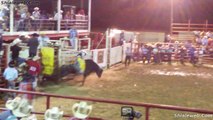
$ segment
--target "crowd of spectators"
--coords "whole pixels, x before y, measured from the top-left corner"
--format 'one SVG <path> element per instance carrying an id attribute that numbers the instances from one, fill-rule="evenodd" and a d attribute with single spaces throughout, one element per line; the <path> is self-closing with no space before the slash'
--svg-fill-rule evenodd
<path id="1" fill-rule="evenodd" d="M 206 55 L 212 58 L 213 58 L 213 36 L 211 32 L 204 32 L 194 31 L 195 35 L 195 40 L 190 40 L 182 42 L 176 41 L 175 42 L 171 40 L 164 43 L 158 43 L 150 44 L 152 43 L 147 44 L 143 43 L 140 45 L 139 49 L 135 50 L 133 50 L 133 60 L 138 61 L 140 60 L 148 64 L 152 62 L 156 64 L 163 62 L 167 62 L 170 63 L 175 60 L 175 61 L 179 60 L 183 65 L 186 60 L 195 65 L 197 63 L 201 63 L 202 61 L 202 57 Z"/>
<path id="2" fill-rule="evenodd" d="M 14 25 L 15 23 L 14 31 L 35 31 L 39 30 L 39 26 L 42 21 L 46 20 L 50 20 L 54 21 L 58 20 L 58 15 L 60 18 L 60 20 L 70 20 L 75 19 L 75 17 L 72 13 L 71 15 L 71 11 L 67 10 L 64 12 L 62 9 L 59 14 L 55 10 L 53 14 L 47 13 L 47 11 L 45 10 L 40 10 L 40 8 L 38 7 L 34 7 L 33 11 L 31 13 L 28 6 L 24 4 L 19 4 L 14 6 Z M 2 29 L 5 31 L 9 31 L 9 19 L 10 11 L 8 7 L 6 6 L 2 8 L 0 8 L 0 29 Z M 77 11 L 77 15 L 85 15 L 85 13 L 83 9 L 80 9 L 78 13 Z"/>

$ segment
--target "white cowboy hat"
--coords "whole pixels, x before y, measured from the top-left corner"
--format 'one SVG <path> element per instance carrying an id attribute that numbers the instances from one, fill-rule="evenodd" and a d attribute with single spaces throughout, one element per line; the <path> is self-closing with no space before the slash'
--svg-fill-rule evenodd
<path id="1" fill-rule="evenodd" d="M 11 46 L 13 46 L 17 44 L 23 42 L 18 38 L 14 40 L 11 44 Z"/>
<path id="2" fill-rule="evenodd" d="M 13 110 L 12 109 L 13 114 L 17 117 L 25 117 L 30 116 L 32 109 L 33 108 L 26 99 L 22 99 L 18 107 L 19 108 L 17 108 Z"/>
<path id="3" fill-rule="evenodd" d="M 34 56 L 33 59 L 33 61 L 39 60 L 41 58 L 38 56 Z"/>
<path id="4" fill-rule="evenodd" d="M 27 34 L 29 33 L 24 32 L 21 32 L 19 35 L 19 37 L 24 36 L 25 38 L 29 38 L 31 37 Z"/>
<path id="5" fill-rule="evenodd" d="M 34 10 L 39 10 L 39 7 L 35 7 Z"/>
<path id="6" fill-rule="evenodd" d="M 12 110 L 16 109 L 16 107 L 17 109 L 21 101 L 21 98 L 20 97 L 16 97 L 16 98 L 12 100 L 8 100 L 5 105 L 7 109 Z"/>
<path id="7" fill-rule="evenodd" d="M 52 109 L 48 109 L 45 113 L 45 120 L 60 120 L 61 119 L 63 115 L 63 111 L 59 111 L 61 110 L 57 107 L 53 107 Z"/>
<path id="8" fill-rule="evenodd" d="M 83 119 L 87 118 L 90 114 L 92 110 L 92 105 L 88 105 L 87 102 L 81 101 L 80 103 L 76 103 L 72 106 L 72 110 L 74 117 L 79 119 Z"/>

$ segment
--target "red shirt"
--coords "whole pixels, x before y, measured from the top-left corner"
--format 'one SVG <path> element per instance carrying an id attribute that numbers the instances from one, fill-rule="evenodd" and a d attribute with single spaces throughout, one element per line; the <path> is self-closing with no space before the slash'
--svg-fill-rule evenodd
<path id="1" fill-rule="evenodd" d="M 41 66 L 39 62 L 31 60 L 27 60 L 26 62 L 28 66 L 29 70 L 28 71 L 29 74 L 34 75 L 38 75 L 39 74 L 41 70 Z"/>

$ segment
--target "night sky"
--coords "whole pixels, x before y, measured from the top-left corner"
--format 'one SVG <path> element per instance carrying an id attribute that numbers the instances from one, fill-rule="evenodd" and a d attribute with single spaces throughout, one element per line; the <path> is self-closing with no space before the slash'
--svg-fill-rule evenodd
<path id="1" fill-rule="evenodd" d="M 128 30 L 138 30 L 155 31 L 159 31 L 168 32 L 170 25 L 171 4 L 170 0 L 92 0 L 92 31 L 102 30 L 105 31 L 109 27 L 114 28 L 118 28 Z M 187 22 L 189 18 L 194 23 L 205 23 L 205 19 L 209 21 L 209 23 L 213 23 L 213 0 L 174 0 L 174 22 Z"/>

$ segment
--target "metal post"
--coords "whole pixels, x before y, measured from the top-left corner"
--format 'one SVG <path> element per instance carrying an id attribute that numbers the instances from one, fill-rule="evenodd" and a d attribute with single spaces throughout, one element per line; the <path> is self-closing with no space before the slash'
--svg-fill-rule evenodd
<path id="1" fill-rule="evenodd" d="M 189 18 L 188 23 L 188 32 L 189 32 L 191 28 L 190 29 L 191 25 L 191 20 Z"/>
<path id="2" fill-rule="evenodd" d="M 110 64 L 110 50 L 109 46 L 110 34 L 110 30 L 109 27 L 106 31 L 106 47 L 107 61 L 107 68 L 109 68 Z"/>
<path id="3" fill-rule="evenodd" d="M 88 0 L 88 32 L 91 32 L 91 0 Z"/>
<path id="4" fill-rule="evenodd" d="M 12 34 L 14 30 L 14 4 L 10 4 L 10 34 Z M 10 1 L 13 2 L 13 0 Z"/>
<path id="5" fill-rule="evenodd" d="M 173 23 L 173 17 L 174 9 L 173 4 L 173 0 L 171 0 L 171 7 L 170 20 L 170 35 L 172 35 L 172 31 Z"/>
<path id="6" fill-rule="evenodd" d="M 149 120 L 149 107 L 148 108 L 147 106 L 145 111 L 146 115 L 145 118 L 146 116 L 145 120 Z"/>
<path id="7" fill-rule="evenodd" d="M 57 12 L 58 16 L 57 21 L 57 32 L 60 32 L 61 26 L 61 21 L 60 17 L 61 11 L 60 13 L 61 9 L 61 0 L 58 0 L 57 5 Z"/>

